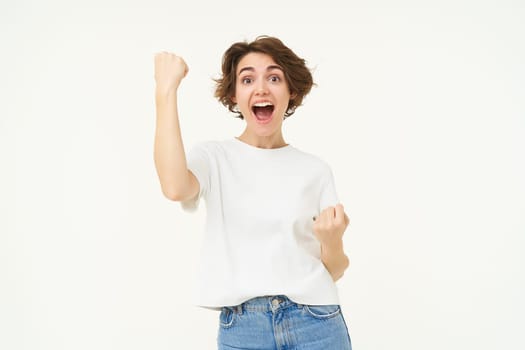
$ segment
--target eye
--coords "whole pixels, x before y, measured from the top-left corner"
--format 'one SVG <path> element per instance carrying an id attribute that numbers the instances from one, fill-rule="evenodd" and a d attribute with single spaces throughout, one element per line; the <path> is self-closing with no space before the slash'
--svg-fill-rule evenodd
<path id="1" fill-rule="evenodd" d="M 244 77 L 246 78 L 242 78 L 241 82 L 243 83 L 241 84 L 250 84 L 252 81 L 252 79 L 248 77 Z"/>
<path id="2" fill-rule="evenodd" d="M 281 81 L 281 78 L 279 76 L 275 75 L 272 76 L 268 79 L 272 82 L 277 82 Z"/>

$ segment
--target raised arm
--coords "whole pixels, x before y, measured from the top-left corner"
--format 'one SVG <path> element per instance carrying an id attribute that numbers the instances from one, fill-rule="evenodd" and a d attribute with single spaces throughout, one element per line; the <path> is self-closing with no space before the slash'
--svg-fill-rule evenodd
<path id="1" fill-rule="evenodd" d="M 162 52 L 155 55 L 155 73 L 156 89 L 155 93 L 156 109 L 156 128 L 154 148 L 154 159 L 163 194 L 168 198 L 175 201 L 181 201 L 195 197 L 199 190 L 199 184 L 192 172 L 188 170 L 180 128 L 177 104 L 177 91 L 182 80 L 188 72 L 188 67 L 182 58 L 171 53 Z"/>

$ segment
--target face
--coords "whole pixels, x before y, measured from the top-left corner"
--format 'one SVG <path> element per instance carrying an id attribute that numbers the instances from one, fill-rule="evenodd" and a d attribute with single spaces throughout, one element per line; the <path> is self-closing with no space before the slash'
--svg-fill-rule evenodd
<path id="1" fill-rule="evenodd" d="M 236 83 L 235 96 L 232 97 L 232 101 L 237 104 L 247 124 L 247 130 L 252 136 L 268 137 L 280 133 L 284 115 L 287 110 L 289 101 L 291 97 L 288 86 L 282 68 L 274 62 L 271 56 L 261 53 L 252 52 L 244 56 L 238 63 L 236 73 Z"/>

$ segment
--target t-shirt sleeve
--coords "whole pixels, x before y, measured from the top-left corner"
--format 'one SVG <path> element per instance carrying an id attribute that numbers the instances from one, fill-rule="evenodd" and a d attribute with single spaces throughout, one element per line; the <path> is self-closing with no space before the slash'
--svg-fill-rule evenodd
<path id="1" fill-rule="evenodd" d="M 339 203 L 338 195 L 336 191 L 334 178 L 330 167 L 327 166 L 324 172 L 321 183 L 320 208 L 319 206 L 320 211 L 321 211 L 330 206 L 334 206 Z"/>
<path id="2" fill-rule="evenodd" d="M 210 176 L 210 156 L 204 144 L 198 144 L 191 149 L 186 155 L 187 167 L 196 177 L 199 183 L 199 193 L 193 198 L 180 202 L 182 209 L 189 212 L 196 211 L 199 205 L 201 197 L 205 196 L 209 192 Z"/>

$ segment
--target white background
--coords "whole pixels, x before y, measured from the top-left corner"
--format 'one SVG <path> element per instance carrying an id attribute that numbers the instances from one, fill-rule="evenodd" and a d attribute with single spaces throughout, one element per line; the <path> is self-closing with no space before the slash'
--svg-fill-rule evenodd
<path id="1" fill-rule="evenodd" d="M 285 122 L 285 140 L 330 162 L 340 197 L 352 221 L 343 239 L 352 265 L 338 286 L 354 349 L 524 349 L 525 296 L 525 160 L 525 8 L 522 1 L 324 1 L 309 5 L 303 1 L 101 1 L 19 1 L 0 4 L 0 348 L 5 350 L 70 349 L 215 349 L 218 313 L 191 305 L 191 285 L 205 218 L 203 206 L 195 216 L 182 212 L 179 205 L 162 197 L 153 162 L 153 141 L 155 124 L 153 54 L 165 49 L 183 55 L 191 69 L 180 89 L 180 115 L 186 148 L 200 141 L 239 136 L 245 122 L 235 119 L 213 97 L 213 79 L 219 76 L 222 53 L 231 43 L 265 34 L 278 36 L 312 66 L 317 85 L 296 114 Z"/>

